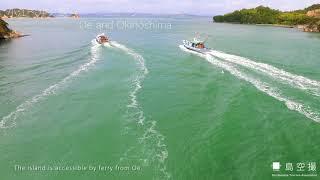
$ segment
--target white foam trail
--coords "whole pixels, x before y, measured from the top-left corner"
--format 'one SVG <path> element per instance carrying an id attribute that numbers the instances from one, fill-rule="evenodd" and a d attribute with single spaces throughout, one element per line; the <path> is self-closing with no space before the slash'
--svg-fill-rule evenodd
<path id="1" fill-rule="evenodd" d="M 316 122 L 320 122 L 320 114 L 317 112 L 312 111 L 310 107 L 303 105 L 302 103 L 296 102 L 285 97 L 280 94 L 277 90 L 273 88 L 268 84 L 260 81 L 254 78 L 250 77 L 244 73 L 241 72 L 237 69 L 231 65 L 222 61 L 219 61 L 209 54 L 206 55 L 197 53 L 189 50 L 182 46 L 179 46 L 181 49 L 187 52 L 192 53 L 204 58 L 209 62 L 214 65 L 223 69 L 227 71 L 231 74 L 254 85 L 257 89 L 278 100 L 282 102 L 286 105 L 288 109 L 296 111 L 310 119 Z"/>
<path id="2" fill-rule="evenodd" d="M 110 43 L 104 43 L 103 46 L 108 47 L 112 47 Z"/>
<path id="3" fill-rule="evenodd" d="M 302 76 L 293 74 L 277 68 L 268 64 L 256 62 L 246 58 L 221 52 L 219 51 L 212 50 L 211 49 L 210 54 L 214 56 L 222 59 L 248 68 L 262 72 L 276 79 L 278 79 L 285 83 L 286 83 L 292 86 L 311 93 L 312 94 L 316 96 L 320 96 L 320 82 L 315 80 L 312 80 Z"/>
<path id="4" fill-rule="evenodd" d="M 15 111 L 12 112 L 6 116 L 1 119 L 0 124 L 0 128 L 9 128 L 15 126 L 16 122 L 15 121 L 18 117 L 20 115 L 24 112 L 34 104 L 38 102 L 48 96 L 56 93 L 57 90 L 61 88 L 61 87 L 72 79 L 76 77 L 81 73 L 88 70 L 91 67 L 97 62 L 98 58 L 98 46 L 95 45 L 91 47 L 91 56 L 90 61 L 82 65 L 81 66 L 59 82 L 53 85 L 52 85 L 43 91 L 39 94 L 26 101 L 18 106 Z M 13 124 L 9 126 L 7 125 L 5 124 L 9 122 Z"/>
<path id="5" fill-rule="evenodd" d="M 111 40 L 110 45 L 118 48 L 124 51 L 130 55 L 134 57 L 135 60 L 137 60 L 144 75 L 148 74 L 148 69 L 146 67 L 144 59 L 141 55 L 132 50 L 133 49 L 128 48 L 125 46 L 116 42 L 117 41 L 112 41 Z"/>
<path id="6" fill-rule="evenodd" d="M 130 104 L 126 105 L 134 112 L 130 115 L 136 119 L 137 123 L 140 127 L 144 128 L 144 134 L 139 138 L 139 142 L 144 145 L 148 152 L 146 153 L 149 159 L 156 160 L 158 163 L 157 171 L 159 170 L 162 174 L 160 173 L 161 179 L 169 179 L 171 175 L 167 172 L 165 162 L 168 157 L 168 152 L 166 146 L 164 142 L 164 136 L 160 132 L 156 130 L 155 125 L 156 127 L 156 121 L 145 121 L 146 119 L 143 112 L 139 106 L 139 103 L 137 99 L 137 94 L 142 87 L 142 83 L 144 79 L 148 73 L 148 70 L 145 64 L 144 58 L 133 50 L 119 43 L 113 41 L 110 42 L 111 46 L 118 48 L 122 50 L 133 57 L 137 62 L 140 69 L 140 73 L 135 77 L 133 81 L 134 85 L 134 89 L 129 93 L 130 99 Z M 143 158 L 143 162 L 145 163 L 149 160 Z M 148 145 L 152 146 L 150 150 Z M 128 152 L 125 153 L 127 156 Z"/>
<path id="7" fill-rule="evenodd" d="M 108 42 L 101 44 L 99 44 L 94 38 L 91 42 L 93 46 L 101 46 L 108 47 L 112 47 L 112 45 Z"/>
<path id="8" fill-rule="evenodd" d="M 134 108 L 138 106 L 137 97 L 136 95 L 138 92 L 142 87 L 142 82 L 147 74 L 148 74 L 148 70 L 146 67 L 144 59 L 141 55 L 128 48 L 125 46 L 114 41 L 112 41 L 112 46 L 116 47 L 122 50 L 128 54 L 134 57 L 135 60 L 137 60 L 139 66 L 142 73 L 143 74 L 139 74 L 134 80 L 135 88 L 130 92 L 131 102 L 128 106 Z M 144 122 L 139 122 L 142 123 Z M 140 121 L 142 121 L 141 119 Z"/>

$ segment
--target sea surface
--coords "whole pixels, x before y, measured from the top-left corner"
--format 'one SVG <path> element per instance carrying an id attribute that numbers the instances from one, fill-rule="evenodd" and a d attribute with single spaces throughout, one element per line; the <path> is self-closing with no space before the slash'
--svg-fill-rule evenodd
<path id="1" fill-rule="evenodd" d="M 270 180 L 275 173 L 286 173 L 284 168 L 287 163 L 305 163 L 305 174 L 318 174 L 318 170 L 309 172 L 308 163 L 313 162 L 320 164 L 320 34 L 305 33 L 295 29 L 246 25 L 216 24 L 211 22 L 211 17 L 178 17 L 113 17 L 70 19 L 66 18 L 46 19 L 8 19 L 11 28 L 30 35 L 22 38 L 1 42 L 0 49 L 0 179 L 7 180 L 45 180 L 49 179 L 72 180 L 102 179 L 135 180 L 210 180 L 214 179 L 227 180 L 235 179 L 244 180 Z M 180 46 L 183 39 L 192 39 L 196 32 L 209 35 L 206 45 L 213 49 L 206 54 L 193 53 Z M 92 41 L 96 35 L 103 32 L 108 34 L 112 40 L 111 45 L 98 45 Z M 281 162 L 280 171 L 276 172 L 272 169 L 272 162 Z M 316 179 L 320 176 L 307 178 Z"/>

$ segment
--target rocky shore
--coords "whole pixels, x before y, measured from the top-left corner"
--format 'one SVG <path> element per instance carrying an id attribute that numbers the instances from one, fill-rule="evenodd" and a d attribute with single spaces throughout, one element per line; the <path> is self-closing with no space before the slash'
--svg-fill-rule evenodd
<path id="1" fill-rule="evenodd" d="M 314 9 L 316 10 L 312 10 L 307 12 L 307 16 L 314 18 L 315 20 L 309 23 L 310 24 L 303 25 L 299 27 L 297 28 L 299 28 L 306 32 L 320 32 L 320 9 Z"/>
<path id="2" fill-rule="evenodd" d="M 317 22 L 305 25 L 300 25 L 296 27 L 299 29 L 300 29 L 305 32 L 315 32 L 319 33 L 320 31 L 320 21 Z"/>
<path id="3" fill-rule="evenodd" d="M 0 20 L 0 39 L 11 39 L 26 36 L 24 35 L 23 35 L 17 32 L 12 30 L 9 28 L 8 27 L 8 23 L 1 19 Z"/>

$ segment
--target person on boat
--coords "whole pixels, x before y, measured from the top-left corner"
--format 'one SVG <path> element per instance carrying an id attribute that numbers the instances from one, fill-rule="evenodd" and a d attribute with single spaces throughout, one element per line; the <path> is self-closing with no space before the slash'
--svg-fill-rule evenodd
<path id="1" fill-rule="evenodd" d="M 107 42 L 108 42 L 108 38 L 105 36 L 101 36 L 101 41 L 102 43 Z"/>
<path id="2" fill-rule="evenodd" d="M 109 40 L 107 36 L 103 35 L 102 35 L 98 37 L 98 42 L 102 44 L 103 43 L 109 42 Z"/>
<path id="3" fill-rule="evenodd" d="M 198 48 L 203 49 L 204 48 L 204 44 L 203 43 L 199 43 Z"/>

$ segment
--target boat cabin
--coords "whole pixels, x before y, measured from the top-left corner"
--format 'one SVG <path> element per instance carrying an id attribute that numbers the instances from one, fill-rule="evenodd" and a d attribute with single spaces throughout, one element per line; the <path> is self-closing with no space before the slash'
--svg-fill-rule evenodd
<path id="1" fill-rule="evenodd" d="M 192 47 L 198 48 L 201 49 L 205 48 L 204 43 L 203 42 L 200 42 L 196 43 L 192 43 Z"/>

